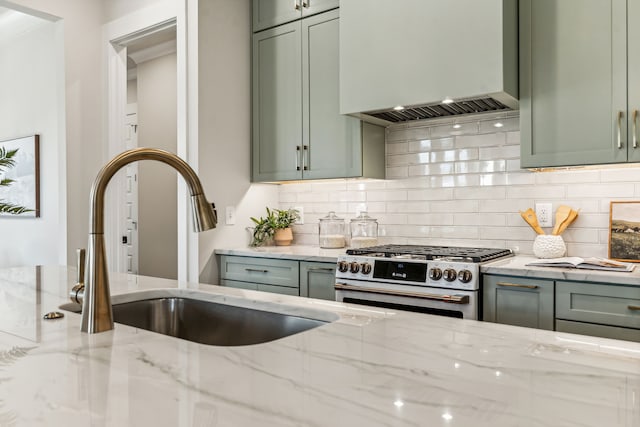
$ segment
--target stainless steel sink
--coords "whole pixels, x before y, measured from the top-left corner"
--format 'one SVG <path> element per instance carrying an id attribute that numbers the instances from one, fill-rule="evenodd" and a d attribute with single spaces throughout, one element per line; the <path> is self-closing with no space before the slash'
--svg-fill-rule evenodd
<path id="1" fill-rule="evenodd" d="M 264 343 L 305 331 L 329 323 L 329 321 L 308 318 L 207 301 L 178 297 L 165 297 L 113 304 L 114 322 L 131 326 L 203 344 L 223 346 L 237 346 Z M 78 312 L 80 306 L 75 304 L 66 304 L 60 307 L 66 310 Z"/>

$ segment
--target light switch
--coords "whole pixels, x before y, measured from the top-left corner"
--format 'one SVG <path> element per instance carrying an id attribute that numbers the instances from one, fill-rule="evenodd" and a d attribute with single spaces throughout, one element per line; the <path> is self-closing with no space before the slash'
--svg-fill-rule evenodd
<path id="1" fill-rule="evenodd" d="M 235 207 L 233 206 L 227 206 L 225 209 L 225 224 L 228 225 L 235 225 L 236 220 L 236 216 Z"/>

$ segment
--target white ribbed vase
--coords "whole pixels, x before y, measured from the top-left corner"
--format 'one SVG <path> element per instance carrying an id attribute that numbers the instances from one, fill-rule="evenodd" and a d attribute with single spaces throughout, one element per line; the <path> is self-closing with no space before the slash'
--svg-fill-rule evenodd
<path id="1" fill-rule="evenodd" d="M 566 247 L 564 241 L 560 235 L 538 235 L 535 239 L 533 245 L 533 254 L 539 258 L 556 258 L 563 257 L 566 253 Z"/>

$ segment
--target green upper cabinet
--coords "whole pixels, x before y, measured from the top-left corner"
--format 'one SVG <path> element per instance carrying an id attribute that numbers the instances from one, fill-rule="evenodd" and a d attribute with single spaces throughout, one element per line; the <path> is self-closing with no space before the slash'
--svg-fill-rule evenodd
<path id="1" fill-rule="evenodd" d="M 540 167 L 597 164 L 637 161 L 640 157 L 628 142 L 632 129 L 627 102 L 627 92 L 631 103 L 633 95 L 638 106 L 639 88 L 627 87 L 627 75 L 631 76 L 640 72 L 638 54 L 629 50 L 629 62 L 627 58 L 627 20 L 629 20 L 629 40 L 638 39 L 640 30 L 632 28 L 632 14 L 636 14 L 635 23 L 639 22 L 638 0 L 629 1 L 629 15 L 626 0 L 520 0 L 520 97 L 521 119 L 521 167 Z"/>
<path id="2" fill-rule="evenodd" d="M 339 10 L 327 12 L 257 33 L 253 37 L 253 99 L 252 172 L 253 182 L 355 177 L 366 177 L 384 178 L 384 131 L 382 127 L 366 124 L 355 118 L 339 114 Z"/>
<path id="3" fill-rule="evenodd" d="M 335 8 L 339 6 L 339 0 L 252 0 L 252 13 L 253 31 L 256 32 L 305 17 Z"/>
<path id="4" fill-rule="evenodd" d="M 629 44 L 628 51 L 628 120 L 628 161 L 633 162 L 640 162 L 640 77 L 640 50 L 638 47 L 638 41 L 640 41 L 640 1 L 636 0 L 629 0 L 627 8 L 628 13 L 627 28 Z"/>

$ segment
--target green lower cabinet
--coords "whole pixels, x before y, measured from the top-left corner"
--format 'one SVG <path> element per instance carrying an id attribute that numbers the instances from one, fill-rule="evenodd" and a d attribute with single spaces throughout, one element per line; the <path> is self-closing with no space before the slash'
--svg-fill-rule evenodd
<path id="1" fill-rule="evenodd" d="M 569 332 L 609 338 L 622 339 L 640 342 L 640 286 L 627 286 L 604 283 L 591 283 L 558 281 L 556 291 L 556 301 L 557 331 Z"/>
<path id="2" fill-rule="evenodd" d="M 336 263 L 305 262 L 300 262 L 300 295 L 320 299 L 335 301 L 335 277 Z"/>
<path id="3" fill-rule="evenodd" d="M 497 323 L 550 330 L 554 330 L 554 280 L 532 279 L 509 276 L 503 276 L 484 274 L 483 279 L 483 320 Z"/>
<path id="4" fill-rule="evenodd" d="M 232 256 L 222 255 L 220 259 L 220 285 L 223 286 L 282 294 L 330 300 L 335 301 L 335 272 L 336 264 L 332 262 L 313 262 L 257 257 Z"/>

